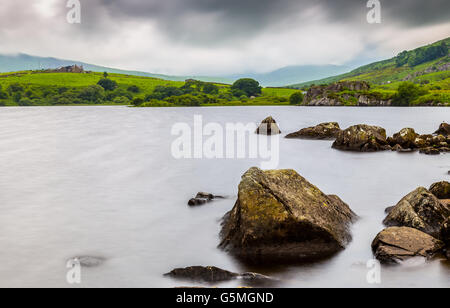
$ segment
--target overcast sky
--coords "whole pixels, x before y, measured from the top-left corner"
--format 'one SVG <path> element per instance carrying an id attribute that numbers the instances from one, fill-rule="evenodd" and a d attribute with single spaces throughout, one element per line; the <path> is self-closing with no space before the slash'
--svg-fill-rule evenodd
<path id="1" fill-rule="evenodd" d="M 264 72 L 290 65 L 319 64 L 344 64 L 364 59 L 381 59 L 392 56 L 405 49 L 410 49 L 445 38 L 450 36 L 450 0 L 381 0 L 382 24 L 368 24 L 366 17 L 369 10 L 366 6 L 368 0 L 81 0 L 81 24 L 69 24 L 65 18 L 69 10 L 66 6 L 68 0 L 2 0 L 0 4 L 0 53 L 24 53 L 41 56 L 50 56 L 118 68 L 169 74 L 202 74 L 216 75 L 232 73 Z"/>

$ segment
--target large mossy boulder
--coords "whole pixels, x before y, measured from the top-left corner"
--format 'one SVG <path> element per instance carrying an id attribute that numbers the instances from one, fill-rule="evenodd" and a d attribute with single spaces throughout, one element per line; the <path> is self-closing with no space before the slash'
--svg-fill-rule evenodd
<path id="1" fill-rule="evenodd" d="M 450 183 L 446 181 L 441 181 L 443 182 L 440 182 L 432 184 L 429 190 L 434 195 L 439 199 L 450 199 Z"/>
<path id="2" fill-rule="evenodd" d="M 240 258 L 253 263 L 270 262 L 294 262 L 304 260 L 313 260 L 330 256 L 340 250 L 344 249 L 351 240 L 350 225 L 356 217 L 348 205 L 336 196 L 328 196 L 293 170 L 279 170 L 263 171 L 257 168 L 252 168 L 243 175 L 239 188 L 238 199 L 233 209 L 225 216 L 221 233 L 222 239 L 220 246 Z"/>
<path id="3" fill-rule="evenodd" d="M 441 202 L 438 198 L 425 188 L 420 187 L 415 190 L 403 198 L 395 207 L 391 209 L 389 214 L 383 222 L 387 226 L 404 226 L 414 228 L 439 239 L 439 236 L 443 222 L 450 216 L 450 209 L 446 204 Z"/>
<path id="4" fill-rule="evenodd" d="M 281 131 L 277 123 L 273 118 L 273 117 L 270 116 L 265 119 L 262 122 L 256 131 L 256 134 L 267 135 L 276 135 L 281 134 Z"/>
<path id="5" fill-rule="evenodd" d="M 381 263 L 398 263 L 413 257 L 419 257 L 430 258 L 444 247 L 444 244 L 440 241 L 425 233 L 413 228 L 405 227 L 392 227 L 384 230 L 377 235 L 372 244 L 372 249 L 375 256 Z"/>
<path id="6" fill-rule="evenodd" d="M 335 122 L 330 122 L 326 123 L 322 123 L 316 126 L 312 127 L 305 128 L 297 132 L 288 135 L 285 137 L 291 139 L 295 138 L 304 139 L 335 139 L 337 135 L 341 130 L 339 124 Z"/>
<path id="7" fill-rule="evenodd" d="M 359 125 L 352 126 L 342 131 L 337 134 L 337 138 L 333 145 L 333 148 L 350 151 L 369 152 L 384 150 L 390 149 L 386 139 L 386 130 L 380 127 L 361 124 Z"/>

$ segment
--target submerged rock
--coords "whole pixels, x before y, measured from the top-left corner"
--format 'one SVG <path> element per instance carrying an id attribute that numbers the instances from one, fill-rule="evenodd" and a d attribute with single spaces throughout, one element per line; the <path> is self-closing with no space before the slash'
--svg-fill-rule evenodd
<path id="1" fill-rule="evenodd" d="M 189 200 L 188 205 L 191 206 L 198 206 L 203 205 L 212 201 L 216 199 L 222 199 L 225 197 L 221 196 L 216 196 L 212 194 L 208 193 L 200 192 L 196 195 L 196 197 Z"/>
<path id="2" fill-rule="evenodd" d="M 429 191 L 422 187 L 421 186 L 406 196 L 393 208 L 391 210 L 386 218 L 383 222 L 386 226 L 404 226 L 414 228 L 432 236 L 438 238 L 440 233 L 443 222 L 450 216 L 450 208 L 443 203 Z"/>
<path id="3" fill-rule="evenodd" d="M 432 184 L 429 190 L 434 195 L 439 199 L 450 199 L 450 183 L 446 181 L 441 181 L 443 182 L 440 182 Z"/>
<path id="4" fill-rule="evenodd" d="M 333 145 L 333 148 L 350 151 L 369 152 L 384 150 L 390 149 L 386 139 L 386 133 L 385 129 L 380 127 L 361 124 L 349 127 L 345 130 L 341 131 L 337 134 L 337 138 Z"/>
<path id="5" fill-rule="evenodd" d="M 440 154 L 440 150 L 436 148 L 432 147 L 428 147 L 420 149 L 420 153 L 428 155 L 438 155 Z"/>
<path id="6" fill-rule="evenodd" d="M 268 118 L 264 119 L 256 131 L 256 134 L 269 135 L 274 135 L 281 134 L 281 131 L 278 126 L 275 120 L 270 116 Z"/>
<path id="7" fill-rule="evenodd" d="M 105 261 L 105 259 L 101 257 L 83 256 L 79 257 L 76 257 L 72 259 L 68 260 L 73 264 L 78 264 L 82 266 L 83 267 L 96 267 L 102 265 Z"/>
<path id="8" fill-rule="evenodd" d="M 220 247 L 246 261 L 259 263 L 264 262 L 294 262 L 304 260 L 312 260 L 329 256 L 344 248 L 351 240 L 350 225 L 356 217 L 348 205 L 336 196 L 327 196 L 317 188 L 293 170 L 277 170 L 263 171 L 257 168 L 252 168 L 243 175 L 239 188 L 238 199 L 233 209 L 225 216 L 221 234 L 222 240 Z"/>
<path id="9" fill-rule="evenodd" d="M 273 280 L 270 277 L 256 273 L 251 273 L 249 272 L 241 274 L 236 273 L 221 269 L 216 267 L 210 266 L 205 267 L 201 266 L 191 266 L 193 267 L 181 268 L 175 269 L 165 275 L 173 278 L 180 279 L 187 279 L 196 281 L 213 282 L 220 282 L 232 280 L 236 279 L 240 279 L 248 281 L 259 282 L 268 282 Z"/>
<path id="10" fill-rule="evenodd" d="M 405 227 L 392 227 L 384 230 L 377 235 L 372 244 L 372 249 L 375 256 L 381 263 L 398 263 L 412 257 L 418 257 L 431 258 L 436 253 L 440 251 L 444 246 L 442 242 L 425 233 L 413 228 Z"/>
<path id="11" fill-rule="evenodd" d="M 297 132 L 288 135 L 285 137 L 290 139 L 294 138 L 317 139 L 334 139 L 341 130 L 339 124 L 335 122 L 331 122 L 327 123 L 322 123 L 318 125 L 313 127 L 305 128 Z"/>

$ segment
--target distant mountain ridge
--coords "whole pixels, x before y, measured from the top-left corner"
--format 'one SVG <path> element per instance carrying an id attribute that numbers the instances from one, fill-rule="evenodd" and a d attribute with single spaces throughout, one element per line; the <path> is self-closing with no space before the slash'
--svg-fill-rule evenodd
<path id="1" fill-rule="evenodd" d="M 49 57 L 38 57 L 25 54 L 9 55 L 0 55 L 0 72 L 12 72 L 28 70 L 53 69 L 65 66 L 76 65 L 82 66 L 88 71 L 113 73 L 138 76 L 158 78 L 164 80 L 179 81 L 183 81 L 187 79 L 195 79 L 208 82 L 228 83 L 229 84 L 240 78 L 253 78 L 259 81 L 263 87 L 282 87 L 290 84 L 308 81 L 309 80 L 323 78 L 332 75 L 341 74 L 349 70 L 350 67 L 333 65 L 316 65 L 294 66 L 289 66 L 267 73 L 260 73 L 236 74 L 221 76 L 176 76 L 118 69 L 95 65 L 90 64 L 78 61 L 66 60 Z"/>

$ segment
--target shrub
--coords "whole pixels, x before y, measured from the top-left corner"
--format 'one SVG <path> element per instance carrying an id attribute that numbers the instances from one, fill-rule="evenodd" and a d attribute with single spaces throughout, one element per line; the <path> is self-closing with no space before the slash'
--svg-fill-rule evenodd
<path id="1" fill-rule="evenodd" d="M 290 96 L 289 101 L 291 105 L 299 105 L 303 102 L 304 98 L 304 96 L 302 92 L 295 92 Z"/>
<path id="2" fill-rule="evenodd" d="M 106 78 L 102 78 L 97 84 L 103 88 L 104 90 L 108 91 L 112 91 L 118 87 L 117 82 L 114 81 L 110 79 Z"/>
<path id="3" fill-rule="evenodd" d="M 98 85 L 92 85 L 94 86 L 89 86 L 82 89 L 80 92 L 78 97 L 86 101 L 97 104 L 102 102 L 105 96 L 105 92 L 104 88 Z"/>
<path id="4" fill-rule="evenodd" d="M 405 82 L 399 85 L 397 93 L 394 97 L 394 105 L 403 106 L 407 106 L 409 105 L 415 100 L 421 96 L 428 94 L 428 91 L 425 90 L 411 82 Z"/>
<path id="5" fill-rule="evenodd" d="M 140 93 L 140 88 L 138 86 L 134 85 L 133 85 L 129 87 L 128 87 L 127 91 L 134 93 Z"/>

